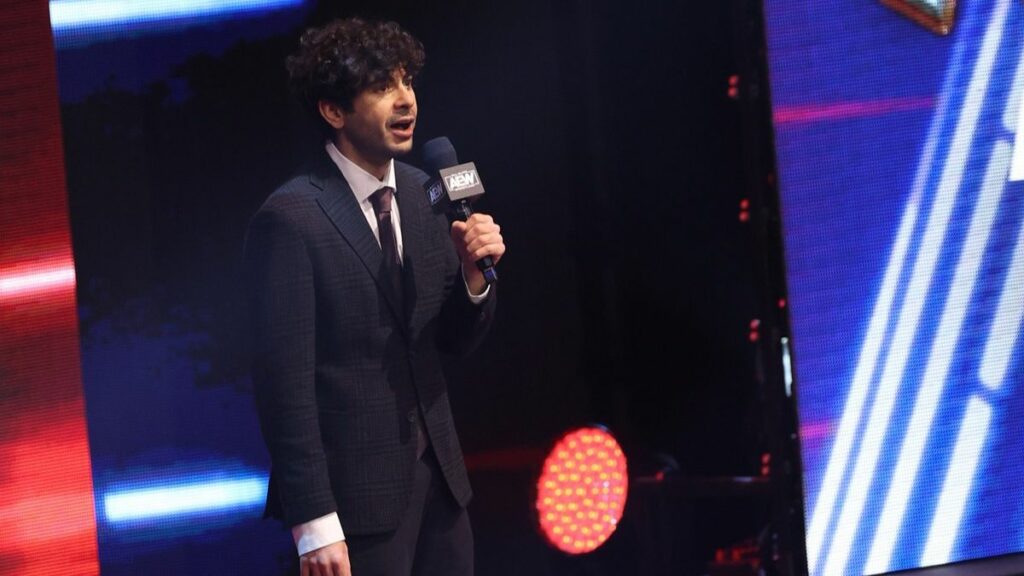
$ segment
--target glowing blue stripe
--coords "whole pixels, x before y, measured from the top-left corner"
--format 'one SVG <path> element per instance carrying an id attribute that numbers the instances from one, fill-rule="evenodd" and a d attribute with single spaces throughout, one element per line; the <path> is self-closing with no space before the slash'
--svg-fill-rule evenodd
<path id="1" fill-rule="evenodd" d="M 52 30 L 57 33 L 83 28 L 115 26 L 133 23 L 142 23 L 185 18 L 217 16 L 270 10 L 301 5 L 304 0 L 51 0 L 49 5 Z"/>
<path id="2" fill-rule="evenodd" d="M 914 405 L 913 412 L 902 445 L 879 523 L 876 529 L 870 555 L 865 569 L 866 573 L 879 573 L 887 571 L 904 516 L 911 491 L 916 481 L 926 442 L 931 432 L 935 414 L 946 384 L 949 370 L 976 284 L 978 275 L 1005 186 L 1011 148 L 1006 141 L 997 141 L 991 156 L 956 269 L 930 353 L 929 358 Z"/>
<path id="3" fill-rule="evenodd" d="M 992 410 L 985 402 L 973 397 L 969 403 L 959 431 L 952 458 L 949 464 L 943 486 L 921 562 L 922 567 L 949 563 L 963 515 L 975 476 L 988 431 Z"/>
<path id="4" fill-rule="evenodd" d="M 868 490 L 875 477 L 876 467 L 913 341 L 917 335 L 920 316 L 932 279 L 962 179 L 995 59 L 1002 36 L 1009 5 L 1009 0 L 1003 0 L 998 5 L 987 30 L 968 87 L 962 109 L 944 165 L 937 192 L 914 264 L 908 289 L 903 304 L 867 425 L 824 567 L 825 575 L 847 575 L 847 563 L 868 494 Z"/>
<path id="5" fill-rule="evenodd" d="M 215 511 L 260 505 L 264 502 L 268 479 L 260 477 L 247 477 L 238 479 L 187 483 L 171 483 L 165 486 L 134 490 L 125 490 L 109 494 L 104 497 L 104 514 L 108 522 L 119 522 Z"/>

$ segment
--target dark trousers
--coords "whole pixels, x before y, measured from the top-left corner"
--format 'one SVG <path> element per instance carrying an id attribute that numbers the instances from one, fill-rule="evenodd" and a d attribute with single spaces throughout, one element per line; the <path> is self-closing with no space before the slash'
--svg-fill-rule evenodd
<path id="1" fill-rule="evenodd" d="M 378 535 L 347 537 L 353 576 L 473 576 L 473 535 L 466 509 L 458 505 L 448 489 L 433 450 L 428 447 L 416 465 L 414 487 L 409 506 L 395 531 Z"/>

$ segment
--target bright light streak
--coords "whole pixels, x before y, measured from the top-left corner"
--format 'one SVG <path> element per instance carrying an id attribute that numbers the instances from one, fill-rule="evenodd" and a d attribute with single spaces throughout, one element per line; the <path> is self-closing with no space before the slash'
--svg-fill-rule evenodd
<path id="1" fill-rule="evenodd" d="M 55 33 L 66 32 L 77 28 L 110 27 L 135 23 L 145 23 L 184 18 L 195 18 L 265 11 L 301 5 L 304 0 L 50 0 L 51 27 Z"/>
<path id="2" fill-rule="evenodd" d="M 62 265 L 62 266 L 38 272 L 8 274 L 0 275 L 0 301 L 16 297 L 33 296 L 43 292 L 68 289 L 74 288 L 76 279 L 74 267 L 70 265 Z"/>
<path id="3" fill-rule="evenodd" d="M 1022 51 L 1017 70 L 1015 74 L 1009 98 L 1009 104 L 1004 112 L 1003 123 L 1008 130 L 1013 130 L 1016 118 L 1016 131 L 1015 145 L 1011 164 L 1009 181 L 1024 181 L 1024 112 L 1024 63 L 1024 51 Z"/>
<path id="4" fill-rule="evenodd" d="M 913 268 L 909 285 L 903 304 L 864 435 L 823 571 L 826 575 L 843 575 L 847 573 L 846 566 L 870 487 L 875 477 L 876 467 L 913 341 L 917 335 L 920 315 L 926 299 L 959 189 L 962 183 L 970 146 L 973 139 L 1007 18 L 1009 0 L 1000 1 L 987 29 L 970 81 L 944 165 L 939 184 Z"/>
<path id="5" fill-rule="evenodd" d="M 949 563 L 964 511 L 984 446 L 993 410 L 983 401 L 973 397 L 969 403 L 959 431 L 953 455 L 948 466 L 943 486 L 921 562 L 922 567 Z"/>
<path id="6" fill-rule="evenodd" d="M 1018 107 L 1016 137 L 1009 179 L 1011 181 L 1024 181 L 1024 113 L 1019 112 L 1024 106 L 1020 101 L 1024 98 L 1023 94 L 1018 97 Z"/>
<path id="7" fill-rule="evenodd" d="M 881 573 L 887 571 L 905 514 L 912 487 L 915 485 L 926 443 L 931 434 L 934 417 L 947 382 L 949 370 L 976 284 L 978 275 L 1006 183 L 1005 176 L 1009 162 L 1010 148 L 1006 141 L 998 141 L 994 148 L 959 259 L 921 383 L 914 405 L 913 412 L 900 451 L 898 460 L 875 534 L 865 573 Z"/>
<path id="8" fill-rule="evenodd" d="M 104 513 L 107 520 L 113 522 L 148 519 L 230 509 L 260 505 L 264 502 L 267 486 L 267 479 L 262 477 L 247 477 L 239 479 L 185 483 L 170 483 L 161 487 L 119 491 L 104 496 Z"/>
<path id="9" fill-rule="evenodd" d="M 789 347 L 789 339 L 786 337 L 781 337 L 782 359 L 784 374 L 785 395 L 790 398 L 792 395 L 792 387 L 793 381 L 792 372 L 791 357 Z"/>

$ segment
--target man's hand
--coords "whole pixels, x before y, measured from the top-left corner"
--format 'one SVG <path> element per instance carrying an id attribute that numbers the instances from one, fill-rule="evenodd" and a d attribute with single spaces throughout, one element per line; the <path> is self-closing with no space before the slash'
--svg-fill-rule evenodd
<path id="1" fill-rule="evenodd" d="M 453 222 L 450 232 L 457 251 L 462 263 L 463 275 L 472 294 L 479 295 L 486 289 L 486 283 L 483 274 L 476 266 L 476 262 L 486 256 L 491 256 L 495 266 L 505 252 L 505 246 L 500 232 L 500 228 L 489 215 L 481 213 L 474 213 L 465 222 L 459 221 Z"/>
<path id="2" fill-rule="evenodd" d="M 306 553 L 300 557 L 300 576 L 352 576 L 346 541 L 340 541 Z"/>

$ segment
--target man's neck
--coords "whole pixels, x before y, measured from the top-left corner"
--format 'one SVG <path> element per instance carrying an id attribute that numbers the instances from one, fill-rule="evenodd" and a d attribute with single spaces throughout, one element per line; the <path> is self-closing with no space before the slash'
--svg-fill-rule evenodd
<path id="1" fill-rule="evenodd" d="M 369 159 L 359 153 L 359 151 L 346 140 L 342 138 L 335 138 L 334 143 L 339 152 L 352 162 L 364 170 L 378 179 L 382 181 L 385 176 L 391 159 L 385 159 L 381 161 L 377 161 Z"/>

